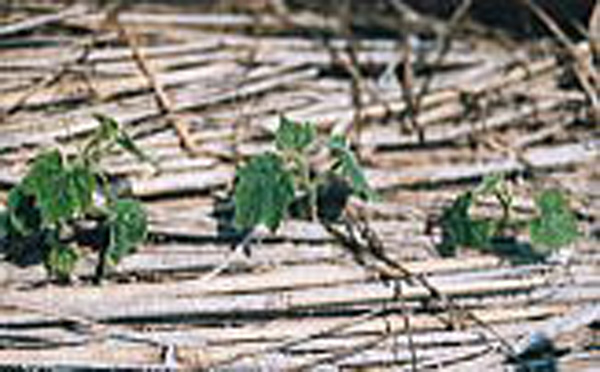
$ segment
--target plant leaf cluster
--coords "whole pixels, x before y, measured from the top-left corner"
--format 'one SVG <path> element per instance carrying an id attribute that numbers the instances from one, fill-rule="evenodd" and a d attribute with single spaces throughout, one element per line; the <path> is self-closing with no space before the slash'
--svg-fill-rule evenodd
<path id="1" fill-rule="evenodd" d="M 115 120 L 103 115 L 96 115 L 99 126 L 85 147 L 76 156 L 66 156 L 58 148 L 40 153 L 33 161 L 21 182 L 10 190 L 6 210 L 0 212 L 0 237 L 8 257 L 20 261 L 27 256 L 40 255 L 50 276 L 63 280 L 69 279 L 81 255 L 82 242 L 89 239 L 82 238 L 85 222 L 94 227 L 85 233 L 92 236 L 90 246 L 98 249 L 101 258 L 99 262 L 117 263 L 145 239 L 147 228 L 147 217 L 141 205 L 137 200 L 119 198 L 112 192 L 107 174 L 100 168 L 100 160 L 117 146 L 144 161 L 150 160 L 120 127 Z"/>
<path id="2" fill-rule="evenodd" d="M 275 151 L 270 151 L 254 156 L 237 170 L 234 194 L 234 203 L 235 207 L 234 220 L 237 229 L 248 230 L 262 224 L 272 231 L 276 230 L 287 216 L 292 215 L 331 220 L 338 218 L 349 196 L 353 195 L 366 200 L 374 197 L 374 193 L 371 189 L 355 156 L 343 137 L 333 136 L 325 143 L 320 143 L 317 139 L 316 128 L 310 123 L 301 123 L 282 117 L 275 135 Z M 323 172 L 317 172 L 310 166 L 312 155 L 324 149 L 328 150 L 332 164 Z"/>
<path id="3" fill-rule="evenodd" d="M 547 250 L 553 250 L 572 243 L 579 235 L 576 218 L 572 211 L 568 208 L 568 203 L 564 194 L 557 189 L 543 191 L 536 199 L 536 204 L 538 212 L 538 216 L 531 220 L 529 224 L 529 232 L 531 239 L 540 249 Z"/>
<path id="4" fill-rule="evenodd" d="M 484 178 L 480 185 L 457 196 L 451 204 L 443 210 L 440 220 L 440 225 L 442 229 L 442 241 L 437 246 L 439 253 L 445 256 L 454 255 L 458 246 L 509 254 L 506 248 L 506 241 L 519 249 L 520 254 L 524 254 L 522 249 L 523 245 L 516 242 L 514 237 L 506 236 L 507 232 L 520 230 L 525 228 L 529 231 L 530 242 L 528 246 L 531 257 L 539 258 L 544 256 L 556 249 L 574 242 L 579 235 L 575 216 L 568 206 L 565 194 L 558 189 L 543 190 L 535 197 L 536 211 L 535 217 L 525 220 L 516 220 L 512 218 L 512 196 L 502 175 L 493 175 Z M 480 197 L 493 195 L 503 211 L 500 217 L 484 217 L 474 216 L 471 212 L 472 207 L 477 203 Z"/>

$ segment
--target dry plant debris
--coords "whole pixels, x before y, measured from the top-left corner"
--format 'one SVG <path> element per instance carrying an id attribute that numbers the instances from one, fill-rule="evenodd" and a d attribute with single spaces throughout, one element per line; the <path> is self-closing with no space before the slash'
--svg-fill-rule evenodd
<path id="1" fill-rule="evenodd" d="M 140 148 L 159 163 L 158 171 L 125 151 L 109 152 L 101 166 L 124 193 L 142 200 L 148 219 L 149 240 L 106 273 L 102 287 L 90 284 L 97 261 L 81 259 L 68 286 L 49 283 L 40 266 L 16 266 L 0 260 L 0 367 L 220 368 L 309 369 L 315 368 L 420 370 L 441 367 L 447 370 L 525 368 L 541 361 L 562 370 L 583 370 L 597 365 L 600 174 L 597 165 L 600 133 L 593 112 L 598 101 L 596 62 L 598 5 L 582 23 L 590 37 L 578 39 L 564 29 L 564 19 L 554 19 L 553 2 L 522 1 L 518 9 L 550 30 L 543 40 L 513 38 L 512 30 L 489 25 L 476 16 L 483 3 L 460 0 L 436 13 L 435 2 L 383 1 L 349 2 L 340 16 L 317 1 L 257 1 L 245 7 L 229 0 L 204 8 L 160 2 L 105 9 L 86 2 L 73 6 L 44 1 L 13 2 L 0 6 L 0 202 L 7 203 L 10 188 L 19 183 L 38 154 L 53 146 L 68 160 L 77 155 L 97 128 L 93 113 L 103 113 L 117 120 Z M 277 221 L 277 231 L 256 237 L 249 257 L 231 252 L 230 247 L 244 237 L 227 222 L 236 216 L 226 197 L 233 192 L 236 172 L 273 147 L 282 114 L 301 123 L 314 123 L 314 142 L 321 145 L 331 133 L 348 135 L 348 146 L 378 198 L 368 203 L 354 197 L 344 200 L 346 224 L 320 224 L 317 210 L 308 211 L 308 218 Z M 434 248 L 443 240 L 443 227 L 437 222 L 456 197 L 476 186 L 486 175 L 505 174 L 511 188 L 511 216 L 538 221 L 532 235 L 560 222 L 577 220 L 581 238 L 541 261 L 515 265 L 502 256 L 455 246 L 457 257 L 441 257 Z M 561 189 L 574 214 L 550 212 L 553 223 L 544 223 L 544 207 L 562 198 L 535 196 L 550 189 Z M 503 214 L 494 199 L 480 197 L 468 212 L 485 218 Z M 313 151 L 308 169 L 316 174 L 330 168 L 326 151 Z M 518 241 L 528 230 L 513 229 Z M 107 14 L 123 32 L 107 23 Z"/>

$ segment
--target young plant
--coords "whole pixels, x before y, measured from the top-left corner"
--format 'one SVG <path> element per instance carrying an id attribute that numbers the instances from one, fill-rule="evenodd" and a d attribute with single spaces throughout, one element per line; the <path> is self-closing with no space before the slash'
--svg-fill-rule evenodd
<path id="1" fill-rule="evenodd" d="M 275 135 L 275 150 L 260 154 L 253 157 L 237 170 L 234 194 L 234 225 L 239 230 L 250 230 L 262 224 L 274 233 L 287 216 L 299 217 L 326 222 L 332 222 L 339 218 L 351 194 L 367 201 L 375 196 L 370 188 L 356 158 L 344 138 L 339 136 L 332 136 L 326 143 L 318 142 L 315 127 L 309 123 L 298 123 L 282 117 Z M 311 161 L 323 148 L 328 150 L 330 163 L 321 173 L 311 166 Z"/>
<path id="2" fill-rule="evenodd" d="M 530 240 L 527 253 L 520 249 L 520 254 L 528 254 L 533 258 L 542 258 L 554 250 L 571 243 L 579 236 L 576 219 L 569 207 L 564 193 L 555 189 L 541 191 L 535 198 L 536 210 L 535 217 L 525 220 L 513 220 L 512 215 L 512 196 L 502 175 L 494 175 L 485 178 L 479 186 L 458 196 L 451 205 L 445 208 L 440 219 L 440 225 L 442 229 L 442 241 L 437 247 L 439 252 L 445 256 L 454 254 L 457 247 L 461 246 L 500 253 L 511 253 L 505 243 L 515 248 L 525 246 L 517 244 L 515 237 L 507 236 L 507 232 L 528 229 Z M 503 211 L 500 217 L 477 217 L 472 215 L 471 209 L 481 197 L 493 195 Z M 513 257 L 523 261 L 527 261 L 526 257 Z"/>
<path id="3" fill-rule="evenodd" d="M 96 274 L 98 280 L 102 276 L 105 264 L 116 264 L 126 255 L 132 252 L 146 237 L 147 226 L 146 215 L 140 202 L 132 199 L 118 197 L 112 189 L 107 175 L 100 166 L 100 160 L 117 146 L 144 161 L 149 160 L 113 118 L 102 115 L 94 115 L 100 125 L 91 139 L 76 156 L 67 156 L 58 149 L 49 150 L 37 155 L 21 182 L 10 190 L 6 210 L 0 212 L 0 237 L 9 258 L 21 263 L 41 259 L 51 277 L 64 281 L 69 279 L 85 246 L 97 249 L 99 256 Z"/>

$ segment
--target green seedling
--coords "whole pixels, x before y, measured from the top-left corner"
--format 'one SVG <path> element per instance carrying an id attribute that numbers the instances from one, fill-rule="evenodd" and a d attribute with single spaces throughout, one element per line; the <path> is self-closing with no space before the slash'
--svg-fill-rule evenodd
<path id="1" fill-rule="evenodd" d="M 311 123 L 298 123 L 283 117 L 275 134 L 275 150 L 252 157 L 237 170 L 234 194 L 235 213 L 234 220 L 236 228 L 240 230 L 250 230 L 259 225 L 266 226 L 269 230 L 275 231 L 287 216 L 296 216 L 310 219 L 331 222 L 339 218 L 351 194 L 365 200 L 373 199 L 375 195 L 369 186 L 356 158 L 345 139 L 339 136 L 333 136 L 326 142 L 318 142 L 316 129 Z M 314 155 L 325 149 L 329 152 L 330 165 L 323 171 L 319 172 L 310 166 Z"/>
<path id="2" fill-rule="evenodd" d="M 457 248 L 461 246 L 499 253 L 506 253 L 506 242 L 511 243 L 514 247 L 524 247 L 524 244 L 518 244 L 515 236 L 507 236 L 508 233 L 523 230 L 528 230 L 530 239 L 528 252 L 532 257 L 543 258 L 553 251 L 574 242 L 579 235 L 576 219 L 573 213 L 569 208 L 565 193 L 555 189 L 541 191 L 536 197 L 536 212 L 534 217 L 526 220 L 517 220 L 512 218 L 512 196 L 508 188 L 506 180 L 500 175 L 494 175 L 485 178 L 480 185 L 457 196 L 453 202 L 443 210 L 440 220 L 440 225 L 442 229 L 442 241 L 437 247 L 440 254 L 446 256 L 455 254 Z M 491 196 L 497 201 L 503 213 L 498 217 L 481 217 L 473 216 L 471 210 L 481 197 Z"/>
<path id="3" fill-rule="evenodd" d="M 36 156 L 21 182 L 10 190 L 6 210 L 0 212 L 0 238 L 8 258 L 20 262 L 25 262 L 36 256 L 40 256 L 50 276 L 62 281 L 69 280 L 85 247 L 98 249 L 97 280 L 102 276 L 106 264 L 114 265 L 144 241 L 147 229 L 147 217 L 139 201 L 121 198 L 112 190 L 108 175 L 101 169 L 101 159 L 117 148 L 127 151 L 142 161 L 150 161 L 114 119 L 103 115 L 96 115 L 99 126 L 89 141 L 80 152 L 73 156 L 67 156 L 58 149 L 47 150 Z"/>

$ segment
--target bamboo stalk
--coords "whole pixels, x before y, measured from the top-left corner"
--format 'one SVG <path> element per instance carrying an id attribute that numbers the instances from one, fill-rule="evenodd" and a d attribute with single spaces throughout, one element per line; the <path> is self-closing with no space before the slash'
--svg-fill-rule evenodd
<path id="1" fill-rule="evenodd" d="M 77 122 L 71 123 L 68 127 L 68 131 L 64 128 L 56 128 L 56 123 L 49 119 L 50 128 L 44 130 L 40 129 L 32 134 L 26 127 L 15 133 L 4 133 L 0 138 L 0 149 L 14 149 L 24 145 L 35 145 L 57 139 L 63 139 L 85 134 L 96 128 L 97 123 L 90 119 L 91 112 L 110 112 L 113 117 L 125 125 L 150 119 L 159 116 L 159 111 L 152 104 L 150 97 L 145 97 L 141 108 L 124 110 L 122 105 L 126 102 L 103 104 L 71 112 L 63 121 L 72 121 L 77 118 Z M 241 88 L 223 89 L 208 92 L 204 86 L 196 86 L 181 90 L 174 96 L 175 106 L 175 112 L 201 108 L 229 101 L 236 98 L 264 93 L 288 84 L 292 84 L 297 81 L 315 76 L 317 70 L 311 69 L 290 70 L 287 66 L 284 68 L 265 71 L 265 78 L 244 84 Z M 269 76 L 280 71 L 282 75 Z M 139 100 L 133 99 L 134 103 L 139 104 Z"/>
<path id="2" fill-rule="evenodd" d="M 58 23 L 67 19 L 81 16 L 88 12 L 88 8 L 81 5 L 75 5 L 53 14 L 42 15 L 0 27 L 0 37 L 6 37 L 25 32 L 30 32 L 37 28 L 51 24 Z"/>

